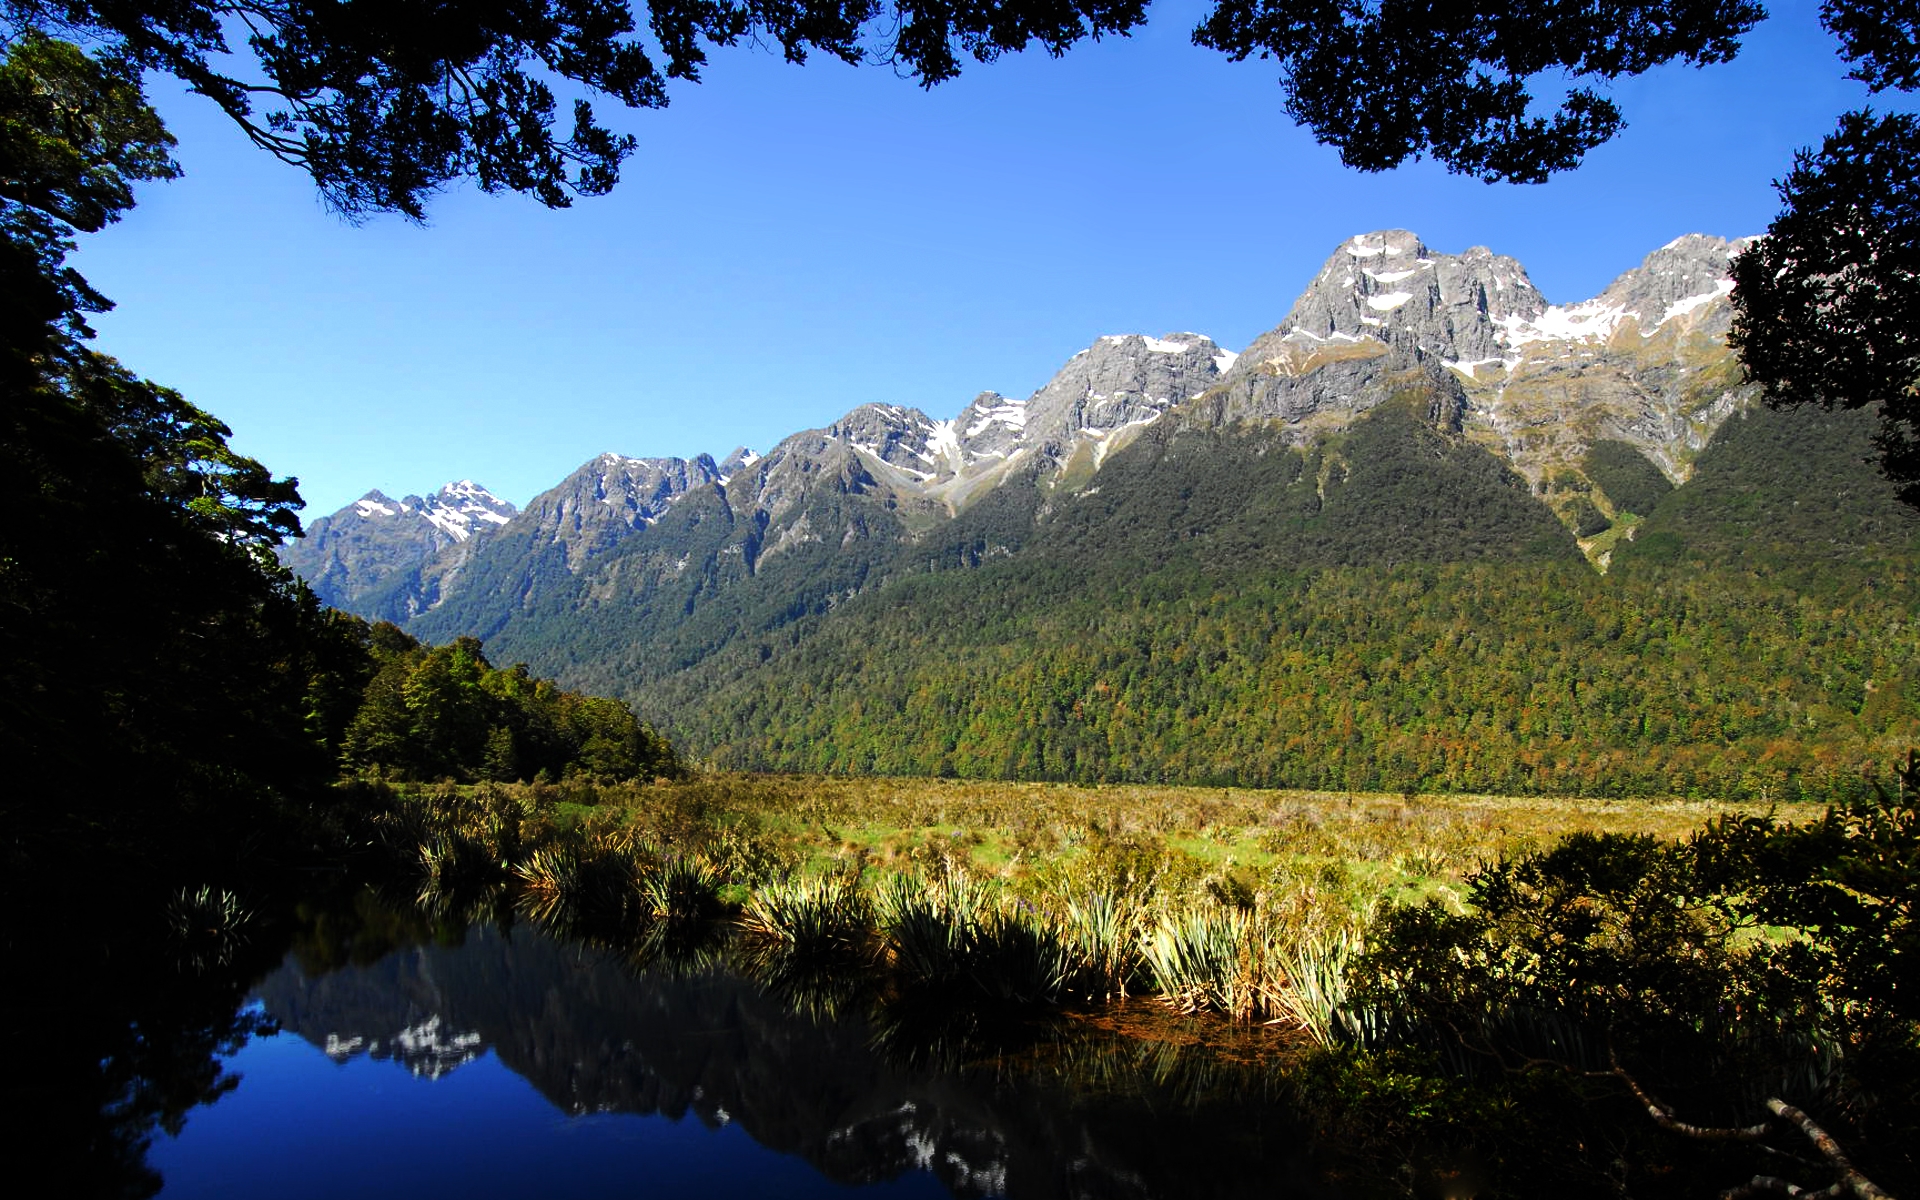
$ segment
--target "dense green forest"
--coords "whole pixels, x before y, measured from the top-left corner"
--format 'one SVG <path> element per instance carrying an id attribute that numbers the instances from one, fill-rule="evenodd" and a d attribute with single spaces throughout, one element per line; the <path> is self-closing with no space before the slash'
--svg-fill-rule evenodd
<path id="1" fill-rule="evenodd" d="M 672 748 L 649 728 L 639 723 L 624 702 L 565 691 L 549 680 L 534 678 L 523 663 L 502 671 L 491 667 L 478 640 L 464 637 L 447 646 L 427 648 L 386 622 L 368 626 L 342 614 L 339 619 L 358 626 L 350 636 L 368 652 L 357 706 L 337 735 L 337 759 L 345 770 L 404 779 L 519 782 L 581 776 L 605 780 L 651 779 L 680 773 Z"/>
<path id="2" fill-rule="evenodd" d="M 1334 439 L 1296 450 L 1268 430 L 1157 429 L 1107 462 L 1097 492 L 1005 485 L 953 522 L 899 548 L 802 548 L 770 558 L 752 587 L 673 580 L 664 592 L 596 604 L 559 581 L 501 640 L 575 685 L 622 694 L 693 754 L 726 767 L 1100 781 L 1207 782 L 1252 786 L 1849 800 L 1920 734 L 1914 563 L 1920 562 L 1920 523 L 1869 468 L 1871 414 L 1757 411 L 1730 419 L 1678 490 L 1632 447 L 1604 442 L 1589 459 L 1607 505 L 1643 518 L 1600 574 L 1524 482 L 1419 404 L 1388 404 Z M 723 504 L 692 495 L 655 536 L 686 539 L 676 520 L 732 537 Z"/>
<path id="3" fill-rule="evenodd" d="M 1713 582 L 1603 580 L 1581 569 L 1450 566 L 1390 571 L 1350 568 L 1232 583 L 1196 593 L 1166 572 L 1089 600 L 1067 573 L 1044 581 L 1008 570 L 983 571 L 962 587 L 911 580 L 790 647 L 761 642 L 770 660 L 674 711 L 676 730 L 722 765 L 789 769 L 1391 790 L 1839 799 L 1857 794 L 1862 777 L 1920 734 L 1920 642 L 1904 599 L 1838 605 L 1781 589 L 1728 596 Z"/>

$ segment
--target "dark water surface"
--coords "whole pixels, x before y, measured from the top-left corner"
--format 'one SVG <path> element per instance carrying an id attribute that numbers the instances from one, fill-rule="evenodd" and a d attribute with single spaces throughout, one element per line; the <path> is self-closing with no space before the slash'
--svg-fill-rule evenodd
<path id="1" fill-rule="evenodd" d="M 296 940 L 284 963 L 253 987 L 241 1023 L 263 1026 L 222 1060 L 237 1086 L 187 1113 L 177 1135 L 156 1135 L 145 1158 L 169 1197 L 592 1196 L 896 1196 L 1141 1197 L 1325 1196 L 1300 1123 L 1272 1089 L 1273 1071 L 1218 1048 L 1119 1035 L 1082 1020 L 1034 1019 L 986 1030 L 946 1015 L 775 987 L 746 977 L 723 948 L 636 962 L 633 952 L 565 942 L 526 924 L 476 923 L 423 938 L 365 905 L 351 927 Z"/>

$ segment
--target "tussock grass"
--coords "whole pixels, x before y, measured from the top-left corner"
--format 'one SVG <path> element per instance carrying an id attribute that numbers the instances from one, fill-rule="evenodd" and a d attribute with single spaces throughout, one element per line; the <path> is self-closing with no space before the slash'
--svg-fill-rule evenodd
<path id="1" fill-rule="evenodd" d="M 825 1011 L 856 987 L 1008 1005 L 1094 1004 L 1151 994 L 1172 1010 L 1289 1027 L 1325 1045 L 1365 1018 L 1346 1010 L 1345 965 L 1363 948 L 1369 915 L 1382 906 L 1436 901 L 1457 908 L 1462 880 L 1480 863 L 1549 845 L 1570 832 L 1633 832 L 1678 839 L 1724 808 L 1700 804 L 1491 797 L 1289 793 L 1220 789 L 711 774 L 649 785 L 443 785 L 394 795 L 374 825 L 389 850 L 411 849 L 423 896 L 475 895 L 508 882 L 523 914 L 566 931 L 672 940 L 734 912 L 760 977 Z"/>
<path id="2" fill-rule="evenodd" d="M 235 953 L 247 940 L 247 929 L 255 919 L 255 913 L 232 891 L 203 884 L 197 888 L 181 887 L 166 903 L 165 918 L 179 955 L 179 964 L 184 968 L 200 971 L 231 962 Z"/>
<path id="3" fill-rule="evenodd" d="M 813 960 L 854 960 L 862 956 L 871 942 L 876 923 L 873 902 L 856 873 L 839 871 L 828 874 L 774 881 L 755 891 L 745 904 L 740 924 L 751 936 L 779 946 L 786 953 Z"/>

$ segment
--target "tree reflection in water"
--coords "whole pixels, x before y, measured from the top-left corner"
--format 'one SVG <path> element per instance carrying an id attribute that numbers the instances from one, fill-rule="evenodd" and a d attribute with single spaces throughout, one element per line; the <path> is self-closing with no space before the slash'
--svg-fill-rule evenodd
<path id="1" fill-rule="evenodd" d="M 252 1037 L 275 1030 L 271 1016 L 246 1001 L 249 986 L 283 958 L 286 943 L 257 922 L 210 937 L 204 928 L 178 928 L 168 919 L 178 894 L 159 893 L 117 905 L 111 913 L 91 912 L 78 902 L 61 906 L 61 921 L 15 917 L 9 928 L 9 985 L 0 991 L 9 1048 L 3 1105 L 17 1165 L 38 1164 L 55 1183 L 49 1192 L 75 1196 L 144 1197 L 159 1191 L 162 1181 L 146 1160 L 156 1134 L 178 1134 L 192 1109 L 213 1103 L 234 1090 L 239 1081 L 221 1063 Z"/>
<path id="2" fill-rule="evenodd" d="M 73 1191 L 150 1195 L 159 1182 L 143 1157 L 156 1132 L 174 1133 L 194 1105 L 221 1100 L 223 1122 L 238 1118 L 249 1088 L 221 1075 L 221 1061 L 254 1034 L 280 1028 L 342 1061 L 389 1060 L 424 1078 L 452 1075 L 489 1053 L 564 1114 L 693 1117 L 714 1130 L 728 1124 L 837 1185 L 869 1185 L 928 1175 L 959 1196 L 1237 1196 L 1242 1193 L 1320 1195 L 1302 1134 L 1262 1071 L 1200 1045 L 1124 1038 L 1092 1022 L 868 992 L 849 975 L 801 982 L 769 974 L 717 927 L 631 942 L 566 941 L 523 919 L 497 894 L 419 906 L 409 898 L 358 891 L 290 909 L 277 941 L 257 932 L 245 961 L 188 978 L 161 962 L 103 950 L 89 989 L 91 1046 L 72 1043 L 39 1077 L 91 1083 L 64 1089 L 62 1158 L 97 1168 Z M 118 1025 L 123 1049 L 99 1034 Z"/>

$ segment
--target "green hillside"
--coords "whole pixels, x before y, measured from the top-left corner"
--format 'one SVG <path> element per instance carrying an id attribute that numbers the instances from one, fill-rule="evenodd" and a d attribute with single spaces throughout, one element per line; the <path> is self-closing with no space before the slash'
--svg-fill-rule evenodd
<path id="1" fill-rule="evenodd" d="M 1840 799 L 1920 736 L 1920 634 L 1913 621 L 1920 522 L 1868 468 L 1870 415 L 1757 411 L 1728 420 L 1678 489 L 1632 446 L 1601 441 L 1582 465 L 1614 513 L 1635 512 L 1601 575 L 1543 496 L 1458 428 L 1456 411 L 1438 391 L 1412 386 L 1340 431 L 1297 446 L 1298 426 L 1165 420 L 1089 472 L 1028 470 L 948 521 L 916 532 L 867 476 L 829 477 L 774 529 L 718 489 L 701 489 L 573 574 L 562 547 L 530 537 L 472 565 L 487 577 L 412 626 L 429 639 L 472 630 L 498 661 L 522 661 L 581 690 L 623 697 L 693 757 L 736 768 L 1392 790 Z"/>
<path id="2" fill-rule="evenodd" d="M 974 568 L 906 572 L 830 612 L 747 628 L 693 670 L 629 676 L 624 693 L 696 755 L 739 768 L 1370 789 L 1841 799 L 1920 734 L 1920 646 L 1909 576 L 1888 565 L 1914 562 L 1917 522 L 1852 457 L 1863 430 L 1818 414 L 1762 412 L 1734 424 L 1702 457 L 1698 480 L 1667 495 L 1612 575 L 1586 567 L 1563 528 L 1495 461 L 1404 408 L 1384 410 L 1323 447 L 1302 453 L 1262 438 L 1187 431 L 1135 445 L 1103 468 L 1097 493 L 1050 498 L 1053 513 L 1016 541 L 981 531 L 1005 513 L 955 523 L 945 551 L 919 560 L 955 564 L 954 542 L 1000 547 Z M 1773 491 L 1847 477 L 1813 520 Z M 1753 512 L 1775 513 L 1782 526 L 1752 531 Z M 1857 547 L 1867 530 L 1881 535 L 1869 554 Z"/>

